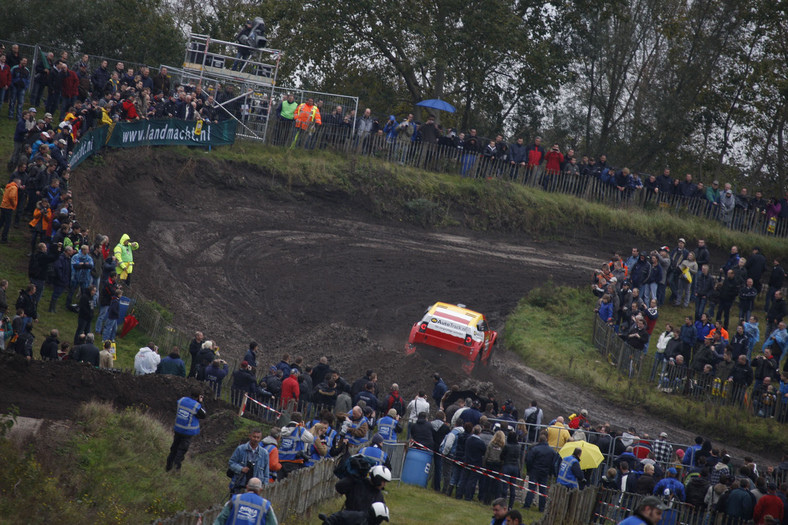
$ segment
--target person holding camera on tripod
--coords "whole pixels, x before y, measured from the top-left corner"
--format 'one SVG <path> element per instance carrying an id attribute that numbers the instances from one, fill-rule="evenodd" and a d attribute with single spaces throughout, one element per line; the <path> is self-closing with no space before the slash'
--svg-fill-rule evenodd
<path id="1" fill-rule="evenodd" d="M 239 44 L 237 47 L 237 53 L 232 68 L 233 71 L 241 71 L 246 62 L 250 57 L 252 50 L 248 45 L 248 40 L 253 28 L 253 23 L 251 20 L 247 20 L 244 26 L 236 36 L 236 40 Z"/>
<path id="2" fill-rule="evenodd" d="M 262 430 L 255 429 L 250 434 L 248 442 L 237 447 L 229 460 L 228 477 L 231 477 L 230 490 L 232 494 L 243 493 L 247 485 L 252 478 L 259 478 L 265 484 L 269 483 L 270 474 L 269 469 L 269 454 L 265 447 L 260 446 L 262 439 Z"/>

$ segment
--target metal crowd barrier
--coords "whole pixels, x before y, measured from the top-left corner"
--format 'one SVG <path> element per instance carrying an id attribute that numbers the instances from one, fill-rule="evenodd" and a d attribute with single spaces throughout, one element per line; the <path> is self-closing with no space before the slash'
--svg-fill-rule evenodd
<path id="1" fill-rule="evenodd" d="M 706 374 L 691 367 L 694 349 L 683 365 L 655 357 L 655 344 L 649 347 L 651 352 L 647 353 L 633 348 L 620 338 L 614 329 L 595 315 L 593 325 L 592 342 L 601 355 L 622 375 L 633 381 L 655 387 L 665 394 L 686 396 L 700 402 L 722 406 L 731 406 L 757 417 L 774 418 L 781 422 L 788 422 L 788 404 L 784 403 L 777 395 L 755 391 L 754 388 L 744 385 L 737 385 L 729 381 L 716 380 L 714 374 Z"/>

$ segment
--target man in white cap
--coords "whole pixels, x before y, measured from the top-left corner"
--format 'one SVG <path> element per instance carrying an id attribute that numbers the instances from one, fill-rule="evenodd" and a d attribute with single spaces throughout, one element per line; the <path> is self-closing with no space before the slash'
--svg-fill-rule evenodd
<path id="1" fill-rule="evenodd" d="M 247 484 L 245 493 L 235 495 L 227 502 L 219 515 L 214 521 L 213 525 L 254 524 L 259 525 L 278 525 L 278 521 L 270 502 L 261 496 L 263 485 L 259 478 L 252 477 Z"/>
<path id="2" fill-rule="evenodd" d="M 652 451 L 654 455 L 654 459 L 661 464 L 669 463 L 672 459 L 673 453 L 673 448 L 667 441 L 668 434 L 664 431 L 660 433 L 659 438 L 652 443 Z"/>

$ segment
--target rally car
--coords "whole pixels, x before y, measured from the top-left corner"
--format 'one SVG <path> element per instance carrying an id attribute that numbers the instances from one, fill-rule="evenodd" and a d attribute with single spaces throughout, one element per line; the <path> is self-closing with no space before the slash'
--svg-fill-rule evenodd
<path id="1" fill-rule="evenodd" d="M 415 323 L 412 327 L 406 348 L 406 355 L 412 354 L 420 347 L 433 347 L 459 355 L 467 362 L 463 363 L 463 368 L 469 375 L 479 361 L 485 365 L 489 364 L 493 346 L 497 339 L 497 332 L 490 329 L 487 320 L 483 314 L 468 309 L 462 304 L 455 305 L 441 302 L 437 302 L 428 309 L 421 320 Z"/>

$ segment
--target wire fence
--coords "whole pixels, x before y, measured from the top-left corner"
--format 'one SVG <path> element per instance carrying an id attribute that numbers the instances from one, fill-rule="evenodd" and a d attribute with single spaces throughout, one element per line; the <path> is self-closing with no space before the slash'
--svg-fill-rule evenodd
<path id="1" fill-rule="evenodd" d="M 624 341 L 614 329 L 595 315 L 593 326 L 593 343 L 600 353 L 619 374 L 634 382 L 656 388 L 667 395 L 680 395 L 701 403 L 708 409 L 712 406 L 727 406 L 740 410 L 743 414 L 764 418 L 773 418 L 782 423 L 788 422 L 788 398 L 780 395 L 779 386 L 769 385 L 757 380 L 752 384 L 736 383 L 728 377 L 719 377 L 711 366 L 705 367 L 697 364 L 694 359 L 699 347 L 693 347 L 689 355 L 684 363 L 666 359 L 663 354 L 655 352 L 651 354 L 634 348 Z"/>
<path id="2" fill-rule="evenodd" d="M 337 458 L 330 458 L 320 462 L 309 468 L 300 469 L 290 473 L 285 480 L 265 485 L 260 495 L 271 503 L 278 520 L 281 524 L 294 516 L 302 515 L 314 506 L 336 496 L 335 487 L 336 478 L 333 472 L 336 465 Z M 181 512 L 171 517 L 154 521 L 153 525 L 187 525 L 210 524 L 221 512 L 223 505 L 215 505 L 204 511 Z"/>
<path id="3" fill-rule="evenodd" d="M 632 514 L 646 495 L 629 493 L 602 488 L 571 492 L 564 487 L 554 485 L 556 494 L 571 500 L 575 500 L 578 513 L 587 517 L 587 521 L 581 523 L 606 524 L 617 523 Z M 656 524 L 661 525 L 703 525 L 723 523 L 730 525 L 743 525 L 753 522 L 749 520 L 727 515 L 705 506 L 696 506 L 672 498 L 664 503 L 668 508 L 663 511 L 661 520 Z M 595 492 L 595 496 L 591 498 L 581 496 L 588 490 Z M 549 504 L 545 514 L 554 512 Z M 560 508 L 556 508 L 555 512 L 560 512 Z"/>

